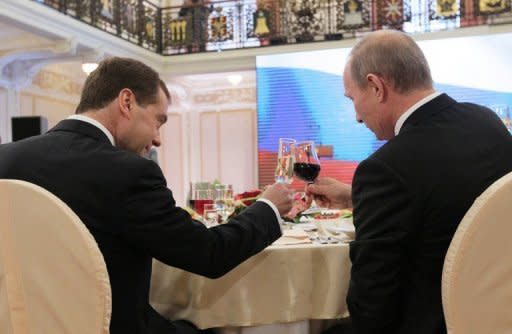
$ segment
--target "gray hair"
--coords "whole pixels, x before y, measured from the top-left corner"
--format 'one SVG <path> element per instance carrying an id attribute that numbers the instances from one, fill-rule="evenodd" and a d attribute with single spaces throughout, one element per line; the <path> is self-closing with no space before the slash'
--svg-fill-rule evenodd
<path id="1" fill-rule="evenodd" d="M 362 88 L 366 87 L 366 76 L 371 73 L 379 76 L 391 82 L 394 88 L 400 93 L 405 94 L 416 89 L 432 88 L 433 83 L 428 63 L 422 51 L 412 38 L 404 33 L 392 30 L 381 30 L 369 34 L 360 41 L 352 50 L 349 56 L 350 75 L 358 87 Z"/>

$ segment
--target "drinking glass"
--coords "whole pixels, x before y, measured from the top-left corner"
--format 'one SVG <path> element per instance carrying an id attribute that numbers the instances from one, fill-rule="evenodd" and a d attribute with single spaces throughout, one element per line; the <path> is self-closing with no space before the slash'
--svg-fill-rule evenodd
<path id="1" fill-rule="evenodd" d="M 205 204 L 213 204 L 213 193 L 211 189 L 197 189 L 195 192 L 194 209 L 198 214 L 202 216 L 203 215 L 204 207 Z"/>
<path id="2" fill-rule="evenodd" d="M 196 194 L 197 190 L 205 190 L 210 189 L 210 185 L 211 186 L 209 182 L 190 182 L 190 186 L 188 196 L 187 195 L 188 200 L 188 204 L 190 208 L 195 209 L 195 204 Z"/>
<path id="3" fill-rule="evenodd" d="M 279 141 L 277 164 L 275 172 L 275 181 L 278 183 L 283 183 L 290 184 L 293 180 L 293 172 L 295 157 L 295 148 L 296 140 L 289 138 L 280 138 Z"/>
<path id="4" fill-rule="evenodd" d="M 305 141 L 295 144 L 295 161 L 293 166 L 294 175 L 308 183 L 313 183 L 319 174 L 320 172 L 320 162 L 318 158 L 314 141 Z"/>
<path id="5" fill-rule="evenodd" d="M 216 205 L 208 203 L 203 205 L 203 213 L 202 215 L 204 224 L 208 227 L 210 227 L 218 225 L 218 209 Z"/>
<path id="6" fill-rule="evenodd" d="M 218 213 L 221 218 L 221 223 L 225 223 L 230 215 L 234 212 L 235 208 L 233 190 L 232 185 L 226 184 L 219 184 L 221 185 L 216 185 L 215 190 L 215 203 Z"/>

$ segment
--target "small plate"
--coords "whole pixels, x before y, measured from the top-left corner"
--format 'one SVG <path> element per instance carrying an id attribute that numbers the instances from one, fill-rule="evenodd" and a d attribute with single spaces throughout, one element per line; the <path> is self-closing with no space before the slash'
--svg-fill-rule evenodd
<path id="1" fill-rule="evenodd" d="M 298 223 L 293 226 L 293 229 L 300 229 L 306 232 L 313 231 L 317 229 L 317 226 L 313 223 Z"/>
<path id="2" fill-rule="evenodd" d="M 314 221 L 314 218 L 310 216 L 304 216 L 304 215 L 299 218 L 299 224 L 308 223 L 310 223 Z"/>
<path id="3" fill-rule="evenodd" d="M 325 228 L 329 231 L 336 234 L 343 233 L 354 233 L 355 231 L 355 227 L 352 225 L 346 224 L 342 224 L 344 225 L 336 226 L 326 226 Z"/>

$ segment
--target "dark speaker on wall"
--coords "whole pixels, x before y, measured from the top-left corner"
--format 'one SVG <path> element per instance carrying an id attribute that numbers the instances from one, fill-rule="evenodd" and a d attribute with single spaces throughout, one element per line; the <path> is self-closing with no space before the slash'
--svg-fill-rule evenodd
<path id="1" fill-rule="evenodd" d="M 29 137 L 39 135 L 46 132 L 48 129 L 48 123 L 46 118 L 41 116 L 21 116 L 19 117 L 12 117 L 11 120 L 12 137 L 12 141 L 17 141 Z"/>

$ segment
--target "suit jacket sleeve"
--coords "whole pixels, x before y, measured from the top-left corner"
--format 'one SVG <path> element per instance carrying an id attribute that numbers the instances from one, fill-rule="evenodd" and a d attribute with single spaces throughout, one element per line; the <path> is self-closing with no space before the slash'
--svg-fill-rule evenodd
<path id="1" fill-rule="evenodd" d="M 406 268 L 407 249 L 412 233 L 412 224 L 414 220 L 412 206 L 412 196 L 400 176 L 384 163 L 374 158 L 369 158 L 360 164 L 356 172 L 353 185 L 354 223 L 356 227 L 356 240 L 350 244 L 350 257 L 352 262 L 351 277 L 347 301 L 352 320 L 358 334 L 369 334 L 393 332 L 393 325 L 398 319 L 400 313 L 398 309 L 403 291 L 403 285 L 401 279 Z"/>
<path id="2" fill-rule="evenodd" d="M 166 186 L 165 180 L 158 165 L 140 158 L 143 168 L 136 169 L 141 173 L 135 173 L 133 186 L 126 190 L 123 196 L 122 208 L 124 212 L 123 237 L 135 247 L 147 254 L 169 265 L 212 278 L 221 276 L 249 257 L 262 250 L 282 235 L 274 210 L 264 202 L 256 202 L 228 223 L 209 229 L 191 218 L 186 211 L 176 206 L 171 192 Z"/>

